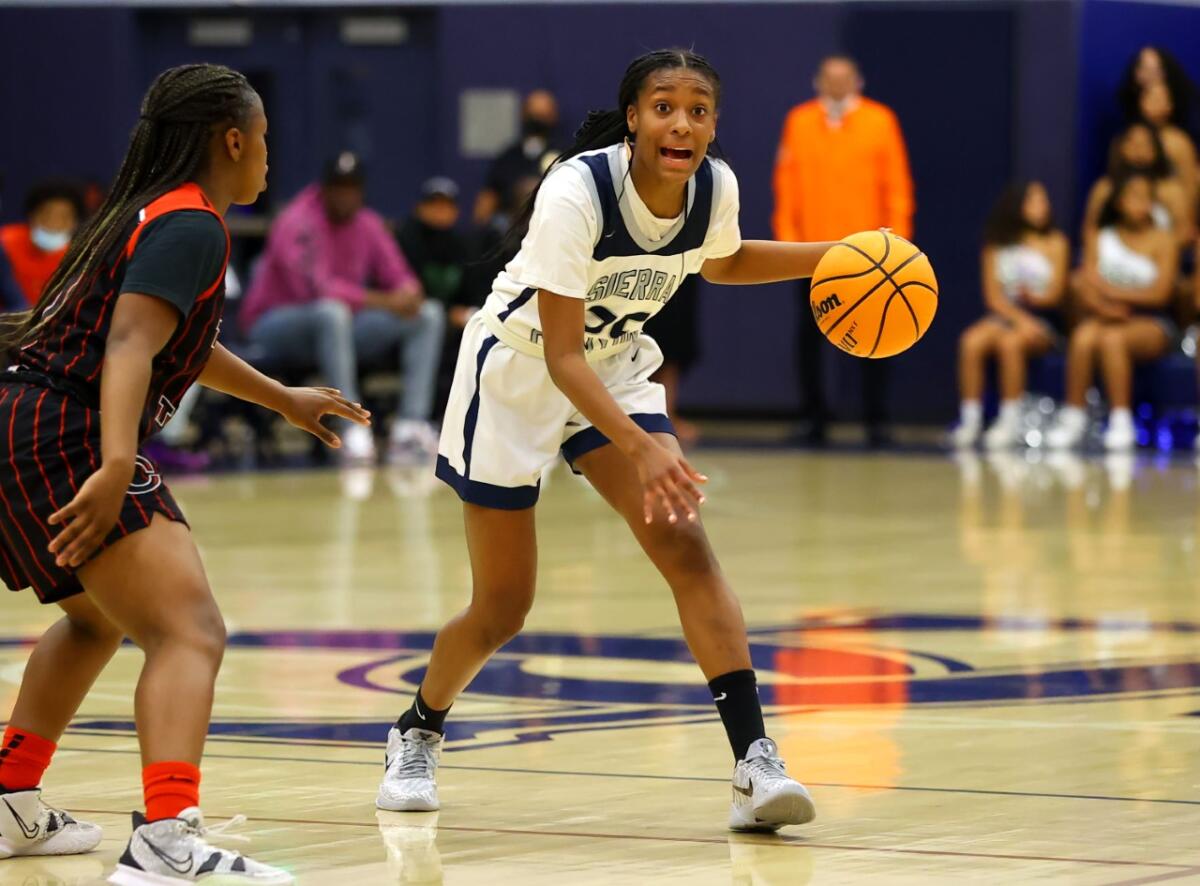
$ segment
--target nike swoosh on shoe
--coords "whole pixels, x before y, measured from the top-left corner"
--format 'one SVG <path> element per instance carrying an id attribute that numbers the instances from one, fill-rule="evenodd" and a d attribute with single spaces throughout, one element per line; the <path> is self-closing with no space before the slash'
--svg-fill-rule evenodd
<path id="1" fill-rule="evenodd" d="M 193 866 L 194 862 L 193 858 L 189 855 L 185 860 L 179 860 L 167 854 L 148 839 L 143 836 L 142 839 L 145 844 L 150 850 L 173 870 L 180 874 L 186 874 L 190 872 Z"/>
<path id="2" fill-rule="evenodd" d="M 12 815 L 23 835 L 28 839 L 36 839 L 40 833 L 40 827 L 35 823 L 32 829 L 31 829 L 8 801 L 4 798 L 4 802 Z"/>

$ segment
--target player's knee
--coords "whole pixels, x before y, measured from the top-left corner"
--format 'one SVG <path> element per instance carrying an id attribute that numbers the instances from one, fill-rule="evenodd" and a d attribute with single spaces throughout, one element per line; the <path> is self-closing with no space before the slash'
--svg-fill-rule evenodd
<path id="1" fill-rule="evenodd" d="M 206 660 L 215 669 L 219 668 L 223 658 L 227 641 L 227 630 L 222 616 L 215 604 L 196 615 L 189 628 L 183 632 L 181 639 Z"/>
<path id="2" fill-rule="evenodd" d="M 121 630 L 97 611 L 93 613 L 71 612 L 66 616 L 73 632 L 90 642 L 99 645 L 118 646 L 122 641 L 124 636 Z"/>
<path id="3" fill-rule="evenodd" d="M 499 648 L 519 634 L 524 626 L 525 620 L 532 606 L 533 593 L 532 589 L 525 591 L 488 595 L 487 602 L 481 602 L 478 597 L 472 604 L 478 625 L 484 636 L 486 644 L 494 648 Z"/>
<path id="4" fill-rule="evenodd" d="M 653 559 L 662 566 L 662 570 L 669 581 L 703 579 L 715 576 L 719 571 L 719 567 L 703 528 L 699 523 L 681 522 L 674 524 L 656 521 L 656 528 L 650 544 L 654 553 Z"/>
<path id="5" fill-rule="evenodd" d="M 523 628 L 528 610 L 519 608 L 490 609 L 487 615 L 479 620 L 479 626 L 486 646 L 492 649 L 498 649 L 516 637 Z"/>
<path id="6" fill-rule="evenodd" d="M 194 600 L 198 602 L 169 607 L 163 618 L 141 627 L 133 640 L 150 656 L 169 648 L 174 649 L 185 648 L 195 655 L 205 660 L 215 669 L 219 666 L 223 657 L 227 638 L 226 626 L 222 617 L 206 586 L 197 587 L 192 594 L 181 594 L 179 600 Z"/>

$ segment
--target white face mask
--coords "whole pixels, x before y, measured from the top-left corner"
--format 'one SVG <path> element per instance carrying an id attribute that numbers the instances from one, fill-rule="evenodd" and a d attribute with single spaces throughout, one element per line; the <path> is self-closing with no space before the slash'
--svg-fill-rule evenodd
<path id="1" fill-rule="evenodd" d="M 57 232 L 48 230 L 39 226 L 34 226 L 31 231 L 31 239 L 35 246 L 46 252 L 56 252 L 67 246 L 70 241 L 71 235 L 68 231 Z"/>

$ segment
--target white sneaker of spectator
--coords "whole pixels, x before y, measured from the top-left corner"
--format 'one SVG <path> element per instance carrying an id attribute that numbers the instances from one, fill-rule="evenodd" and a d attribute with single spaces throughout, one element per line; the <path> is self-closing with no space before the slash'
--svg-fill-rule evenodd
<path id="1" fill-rule="evenodd" d="M 1128 452 L 1136 446 L 1136 433 L 1131 411 L 1127 409 L 1114 409 L 1110 412 L 1108 424 L 1103 436 L 1103 442 L 1105 449 L 1111 452 Z"/>
<path id="2" fill-rule="evenodd" d="M 343 465 L 354 465 L 373 464 L 376 458 L 376 449 L 373 435 L 370 428 L 359 425 L 349 425 L 341 435 L 342 446 L 339 452 L 339 459 Z"/>
<path id="3" fill-rule="evenodd" d="M 1065 406 L 1060 409 L 1053 426 L 1046 433 L 1045 441 L 1048 448 L 1055 449 L 1067 449 L 1076 447 L 1082 442 L 1087 430 L 1087 413 L 1082 407 Z"/>
<path id="4" fill-rule="evenodd" d="M 421 420 L 409 419 L 396 419 L 391 426 L 388 453 L 388 462 L 393 465 L 408 465 L 429 463 L 435 459 L 438 447 L 438 434 L 430 423 Z"/>
<path id="5" fill-rule="evenodd" d="M 994 451 L 1012 448 L 1019 442 L 1021 429 L 1020 400 L 1002 402 L 997 419 L 984 434 L 984 447 Z"/>

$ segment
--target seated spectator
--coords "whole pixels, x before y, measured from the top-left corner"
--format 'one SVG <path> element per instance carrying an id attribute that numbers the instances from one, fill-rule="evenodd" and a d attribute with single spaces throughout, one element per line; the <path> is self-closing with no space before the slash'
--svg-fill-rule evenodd
<path id="1" fill-rule="evenodd" d="M 1103 441 L 1106 449 L 1117 451 L 1132 449 L 1136 440 L 1132 414 L 1132 378 L 1134 362 L 1152 361 L 1166 353 L 1178 332 L 1168 310 L 1178 256 L 1177 243 L 1169 233 L 1156 226 L 1153 219 L 1154 196 L 1153 181 L 1143 173 L 1134 173 L 1113 183 L 1112 189 L 1099 215 L 1097 236 L 1085 245 L 1083 264 L 1071 281 L 1086 316 L 1072 332 L 1068 346 L 1066 402 L 1045 439 L 1050 448 L 1069 448 L 1081 443 L 1087 429 L 1085 398 L 1098 364 L 1111 410 Z"/>
<path id="2" fill-rule="evenodd" d="M 380 363 L 401 351 L 403 383 L 399 411 L 390 431 L 389 459 L 396 462 L 432 457 L 438 440 L 429 420 L 445 321 L 441 304 L 427 298 L 380 215 L 364 205 L 364 171 L 357 156 L 345 151 L 330 164 L 321 183 L 308 186 L 284 208 L 271 229 L 257 275 L 248 289 L 240 315 L 250 341 L 265 351 L 274 364 L 300 372 L 314 365 L 326 382 L 358 402 L 358 368 Z M 375 459 L 375 444 L 369 429 L 346 423 L 341 454 L 345 462 L 369 462 Z"/>
<path id="3" fill-rule="evenodd" d="M 460 213 L 458 202 L 459 190 L 455 181 L 445 177 L 433 177 L 423 184 L 420 198 L 412 214 L 402 225 L 398 237 L 400 248 L 423 284 L 426 297 L 438 300 L 446 310 L 450 325 L 461 330 L 472 313 L 461 302 L 464 276 L 468 258 L 468 247 L 465 239 L 456 229 Z"/>
<path id="4" fill-rule="evenodd" d="M 983 295 L 987 315 L 963 331 L 959 352 L 960 423 L 951 436 L 956 446 L 970 447 L 979 439 L 983 422 L 982 399 L 984 390 L 986 361 L 993 356 L 998 364 L 1001 402 L 997 419 L 983 436 L 988 449 L 1004 449 L 1018 442 L 1020 427 L 1020 401 L 1025 392 L 1028 359 L 1047 353 L 1059 343 L 1064 329 L 1060 307 L 1067 282 L 1069 243 L 1064 233 L 1055 226 L 1050 202 L 1044 186 L 1036 181 L 1013 185 L 999 198 L 987 222 L 981 259 Z"/>
<path id="5" fill-rule="evenodd" d="M 1157 83 L 1145 88 L 1141 93 L 1140 110 L 1142 120 L 1154 128 L 1159 137 L 1173 172 L 1180 180 L 1188 197 L 1187 205 L 1194 211 L 1197 200 L 1200 196 L 1200 164 L 1198 164 L 1196 147 L 1191 137 L 1178 123 L 1170 91 L 1164 83 Z M 1185 232 L 1184 239 L 1191 239 Z"/>
<path id="6" fill-rule="evenodd" d="M 518 181 L 523 178 L 532 177 L 540 179 L 564 148 L 557 131 L 559 119 L 557 100 L 552 93 L 545 89 L 532 91 L 526 98 L 522 107 L 521 136 L 519 140 L 499 154 L 492 162 L 483 188 L 477 196 L 473 216 L 476 225 L 486 226 L 498 212 L 511 216 L 517 207 L 510 201 Z"/>
<path id="7" fill-rule="evenodd" d="M 1136 174 L 1149 178 L 1152 186 L 1152 220 L 1156 227 L 1173 233 L 1180 242 L 1191 226 L 1193 212 L 1186 189 L 1180 179 L 1173 171 L 1157 133 L 1149 124 L 1139 122 L 1130 125 L 1114 139 L 1111 146 L 1107 174 L 1094 184 L 1088 196 L 1084 217 L 1083 236 L 1085 246 L 1094 239 L 1100 226 L 1099 218 L 1112 193 L 1114 181 Z"/>
<path id="8" fill-rule="evenodd" d="M 482 298 L 470 302 L 465 295 L 471 258 L 468 240 L 456 230 L 460 212 L 458 201 L 459 191 L 457 184 L 449 178 L 435 177 L 423 183 L 420 198 L 412 214 L 404 223 L 398 236 L 400 247 L 423 283 L 427 297 L 437 300 L 445 308 L 448 323 L 437 378 L 434 415 L 441 415 L 449 394 L 462 330 L 470 317 L 482 304 Z"/>
<path id="9" fill-rule="evenodd" d="M 486 224 L 475 232 L 471 240 L 469 251 L 471 258 L 466 268 L 461 296 L 463 305 L 472 313 L 483 305 L 491 291 L 495 279 L 519 250 L 519 243 L 509 242 L 506 237 L 514 217 L 532 196 L 540 180 L 540 175 L 527 175 L 519 178 L 511 185 L 500 204 L 510 209 L 496 211 Z"/>
<path id="10" fill-rule="evenodd" d="M 65 254 L 71 239 L 83 218 L 82 196 L 74 185 L 60 181 L 47 181 L 35 185 L 27 195 L 24 208 L 25 221 L 4 226 L 0 230 L 0 245 L 6 254 L 13 276 L 23 295 L 28 307 L 32 307 Z"/>

